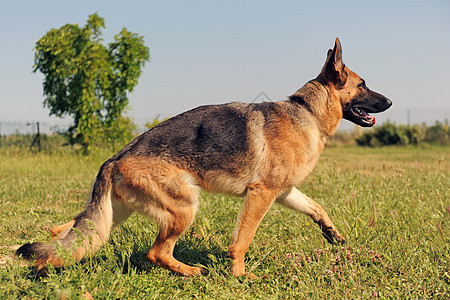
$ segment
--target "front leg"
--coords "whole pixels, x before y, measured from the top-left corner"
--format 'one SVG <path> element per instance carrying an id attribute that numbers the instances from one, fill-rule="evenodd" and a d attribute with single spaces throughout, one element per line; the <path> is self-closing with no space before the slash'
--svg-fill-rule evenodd
<path id="1" fill-rule="evenodd" d="M 326 211 L 322 207 L 322 206 L 304 194 L 299 191 L 293 186 L 291 189 L 284 193 L 279 196 L 276 200 L 276 202 L 282 205 L 292 209 L 299 212 L 303 213 L 309 216 L 319 225 L 322 230 L 323 235 L 329 243 L 335 243 L 335 241 L 340 244 L 345 243 L 345 239 L 338 231 L 330 219 Z"/>
<path id="2" fill-rule="evenodd" d="M 245 273 L 244 258 L 246 253 L 253 239 L 257 229 L 261 221 L 275 200 L 275 199 L 279 192 L 279 189 L 270 189 L 261 183 L 255 183 L 247 186 L 247 191 L 244 205 L 238 220 L 229 249 L 228 256 L 233 259 L 232 271 L 234 276 L 248 275 Z M 248 274 L 249 277 L 254 278 L 254 274 Z"/>

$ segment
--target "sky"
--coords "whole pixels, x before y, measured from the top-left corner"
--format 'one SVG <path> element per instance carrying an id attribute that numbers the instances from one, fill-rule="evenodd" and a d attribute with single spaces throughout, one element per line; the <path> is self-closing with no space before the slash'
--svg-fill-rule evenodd
<path id="1" fill-rule="evenodd" d="M 264 94 L 273 101 L 284 100 L 304 84 L 318 75 L 326 58 L 327 50 L 333 47 L 335 38 L 339 37 L 343 50 L 343 60 L 346 65 L 365 79 L 369 87 L 394 101 L 391 109 L 377 116 L 377 120 L 390 120 L 405 123 L 408 117 L 412 123 L 450 119 L 450 0 L 406 1 L 379 0 L 375 1 L 194 1 L 101 1 L 50 1 L 36 1 L 2 1 L 0 13 L 0 34 L 2 42 L 0 49 L 0 121 L 24 121 L 59 122 L 57 118 L 49 116 L 49 109 L 43 107 L 42 74 L 32 72 L 34 60 L 34 48 L 36 41 L 52 28 L 58 28 L 68 23 L 85 24 L 89 15 L 95 12 L 105 19 L 106 27 L 103 31 L 104 44 L 110 43 L 123 27 L 144 37 L 145 44 L 150 48 L 151 62 L 147 63 L 135 89 L 129 96 L 130 108 L 127 114 L 141 124 L 158 116 L 171 116 L 201 105 L 238 101 L 249 102 L 266 100 Z"/>

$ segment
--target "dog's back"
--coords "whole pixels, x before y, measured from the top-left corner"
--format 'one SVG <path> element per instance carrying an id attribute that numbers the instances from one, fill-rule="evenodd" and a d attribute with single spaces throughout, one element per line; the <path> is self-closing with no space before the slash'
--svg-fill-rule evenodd
<path id="1" fill-rule="evenodd" d="M 220 105 L 211 105 L 199 107 L 176 116 L 160 124 L 138 137 L 110 159 L 109 163 L 119 160 L 123 160 L 130 156 L 139 156 L 147 159 L 151 157 L 163 159 L 190 173 L 203 188 L 207 190 L 223 192 L 236 195 L 244 195 L 246 184 L 264 179 L 269 173 L 275 176 L 274 170 L 283 168 L 288 171 L 295 168 L 295 164 L 306 164 L 311 158 L 310 152 L 314 152 L 313 158 L 317 157 L 319 130 L 309 114 L 302 113 L 305 109 L 287 101 L 275 103 L 232 103 Z M 233 178 L 236 182 L 231 189 L 227 186 Z M 287 175 L 278 175 L 276 181 L 280 183 L 280 176 L 287 177 Z M 229 183 L 220 185 L 223 180 Z M 313 146 L 313 151 L 309 150 Z"/>

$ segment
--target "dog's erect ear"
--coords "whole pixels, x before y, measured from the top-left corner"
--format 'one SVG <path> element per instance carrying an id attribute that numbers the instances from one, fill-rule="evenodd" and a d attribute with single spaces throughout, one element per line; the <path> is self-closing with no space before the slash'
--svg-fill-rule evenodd
<path id="1" fill-rule="evenodd" d="M 333 49 L 329 49 L 327 55 L 327 59 L 324 66 L 322 70 L 322 74 L 327 81 L 333 83 L 339 90 L 344 85 L 347 79 L 347 74 L 344 69 L 344 64 L 342 60 L 342 50 L 340 42 L 338 38 L 336 38 L 335 44 Z"/>

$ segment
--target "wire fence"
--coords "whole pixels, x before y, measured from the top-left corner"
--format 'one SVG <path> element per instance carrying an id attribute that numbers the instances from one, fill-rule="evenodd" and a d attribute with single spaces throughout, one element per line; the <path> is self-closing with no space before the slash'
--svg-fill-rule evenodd
<path id="1" fill-rule="evenodd" d="M 37 134 L 38 131 L 37 128 L 39 125 L 39 130 L 41 134 L 45 134 L 50 135 L 65 131 L 69 128 L 70 124 L 66 123 L 60 123 L 54 122 L 54 123 L 34 121 L 0 121 L 0 136 L 17 135 L 30 135 Z"/>

